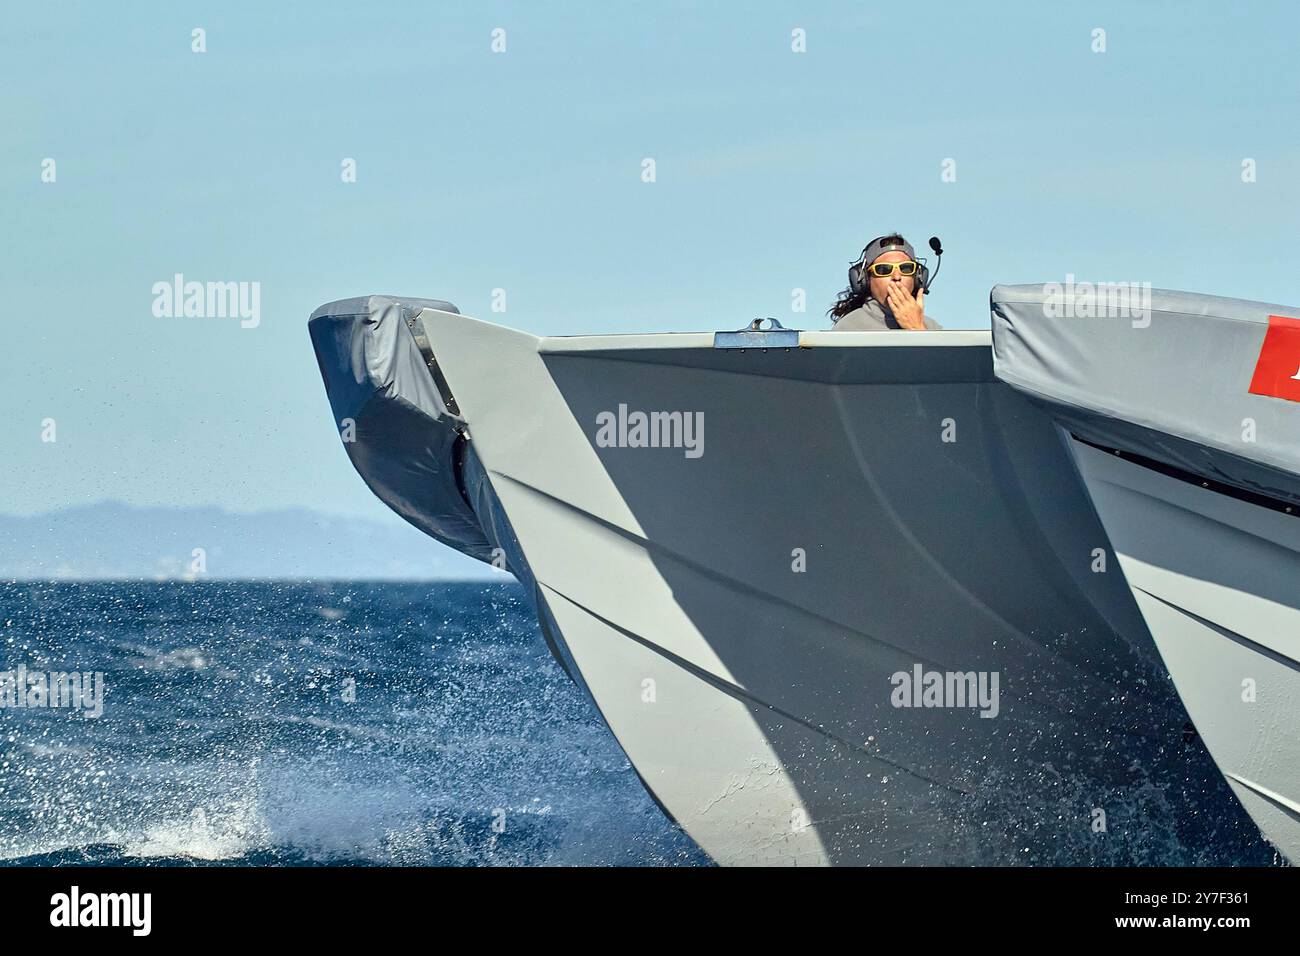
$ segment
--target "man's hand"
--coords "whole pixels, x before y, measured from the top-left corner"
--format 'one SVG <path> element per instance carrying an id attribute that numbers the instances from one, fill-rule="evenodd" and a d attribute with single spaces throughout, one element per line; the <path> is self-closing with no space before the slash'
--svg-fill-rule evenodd
<path id="1" fill-rule="evenodd" d="M 921 291 L 914 297 L 904 292 L 897 286 L 891 286 L 887 295 L 888 305 L 894 317 L 903 329 L 912 330 L 920 330 L 925 329 L 924 313 L 924 291 Z"/>

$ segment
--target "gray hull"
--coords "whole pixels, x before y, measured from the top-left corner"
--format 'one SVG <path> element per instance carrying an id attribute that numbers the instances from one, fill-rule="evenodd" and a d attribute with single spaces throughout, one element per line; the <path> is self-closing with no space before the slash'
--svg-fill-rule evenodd
<path id="1" fill-rule="evenodd" d="M 1124 580 L 1092 569 L 1110 545 L 1087 500 L 1059 431 L 1045 413 L 993 377 L 988 333 L 795 333 L 794 347 L 716 348 L 712 333 L 542 339 L 440 310 L 368 311 L 325 306 L 310 325 L 337 419 L 370 421 L 344 446 L 373 489 L 404 488 L 394 506 L 450 545 L 506 563 L 532 593 L 545 634 L 561 663 L 588 693 L 655 799 L 717 861 L 730 864 L 938 864 L 1229 862 L 1250 842 L 1204 749 L 1183 739 L 1186 719 Z M 639 448 L 635 428 L 606 428 L 638 411 L 703 416 L 702 444 Z M 960 700 L 961 679 L 928 697 L 900 679 L 917 674 L 968 674 L 986 699 Z M 405 375 L 437 383 L 423 394 Z M 405 415 L 401 429 L 378 424 Z"/>
<path id="2" fill-rule="evenodd" d="M 1264 834 L 1293 863 L 1300 862 L 1300 643 L 1300 520 L 1162 473 L 1118 455 L 1076 442 L 1073 447 L 1093 500 L 1113 542 L 1125 576 L 1196 727 L 1234 791 Z"/>
<path id="3" fill-rule="evenodd" d="M 1191 718 L 1233 791 L 1271 843 L 1292 863 L 1300 862 L 1300 391 L 1287 378 L 1300 364 L 1300 335 L 1282 331 L 1297 311 L 1283 306 L 1166 291 L 1145 292 L 1145 316 L 1094 314 L 1085 319 L 1049 316 L 1042 286 L 994 289 L 994 329 L 999 375 L 1039 403 L 1070 434 L 1069 445 L 1131 589 Z"/>

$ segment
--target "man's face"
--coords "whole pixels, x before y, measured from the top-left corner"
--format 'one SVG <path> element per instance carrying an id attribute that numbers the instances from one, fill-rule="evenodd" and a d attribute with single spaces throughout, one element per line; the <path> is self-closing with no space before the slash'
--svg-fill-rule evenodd
<path id="1" fill-rule="evenodd" d="M 900 272 L 895 269 L 890 277 L 880 278 L 873 275 L 868 265 L 867 271 L 869 279 L 869 292 L 871 297 L 881 304 L 886 303 L 890 286 L 898 286 L 902 292 L 910 295 L 914 292 L 916 276 L 902 276 Z M 909 256 L 903 251 L 889 251 L 874 259 L 872 264 L 879 262 L 894 263 L 909 261 Z"/>

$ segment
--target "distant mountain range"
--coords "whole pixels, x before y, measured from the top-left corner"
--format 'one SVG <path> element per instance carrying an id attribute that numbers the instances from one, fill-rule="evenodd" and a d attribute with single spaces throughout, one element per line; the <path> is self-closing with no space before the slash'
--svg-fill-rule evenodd
<path id="1" fill-rule="evenodd" d="M 393 515 L 389 520 L 335 517 L 300 507 L 241 514 L 214 507 L 192 508 L 137 507 L 117 502 L 103 502 L 31 516 L 0 515 L 0 579 L 132 579 L 157 580 L 219 578 L 294 579 L 495 579 L 506 575 L 440 544 Z"/>

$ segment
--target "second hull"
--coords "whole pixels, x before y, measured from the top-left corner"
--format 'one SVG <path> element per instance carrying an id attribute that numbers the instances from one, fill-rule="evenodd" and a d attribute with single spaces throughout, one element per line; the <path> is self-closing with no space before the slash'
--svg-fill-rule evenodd
<path id="1" fill-rule="evenodd" d="M 1075 440 L 1071 445 L 1094 503 L 1162 657 L 1198 731 L 1232 789 L 1267 838 L 1292 862 L 1300 861 L 1300 653 L 1300 517 L 1223 493 Z"/>

